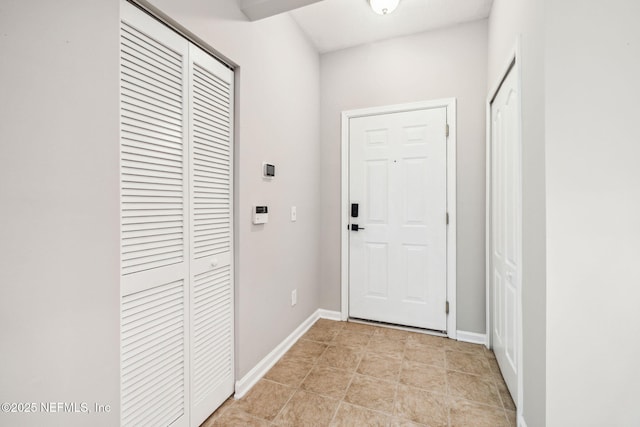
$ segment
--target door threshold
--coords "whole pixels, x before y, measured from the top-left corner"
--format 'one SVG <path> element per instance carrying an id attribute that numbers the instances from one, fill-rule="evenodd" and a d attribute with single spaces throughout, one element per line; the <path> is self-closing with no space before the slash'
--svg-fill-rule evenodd
<path id="1" fill-rule="evenodd" d="M 432 335 L 441 337 L 448 338 L 446 331 L 442 331 L 422 328 L 401 325 L 379 321 L 364 319 L 350 317 L 346 320 L 349 322 L 362 324 L 383 327 L 411 332 L 419 333 L 428 335 Z"/>

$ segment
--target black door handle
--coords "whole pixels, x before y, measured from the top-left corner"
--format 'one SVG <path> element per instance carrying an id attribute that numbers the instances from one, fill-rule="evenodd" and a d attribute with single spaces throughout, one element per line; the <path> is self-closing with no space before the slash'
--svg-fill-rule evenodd
<path id="1" fill-rule="evenodd" d="M 351 224 L 351 230 L 354 231 L 364 230 L 366 228 L 362 227 L 358 227 L 360 226 L 357 224 Z"/>

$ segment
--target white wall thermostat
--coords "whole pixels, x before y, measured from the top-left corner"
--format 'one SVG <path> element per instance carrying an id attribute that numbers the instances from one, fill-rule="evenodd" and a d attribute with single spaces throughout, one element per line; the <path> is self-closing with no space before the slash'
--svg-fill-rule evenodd
<path id="1" fill-rule="evenodd" d="M 276 165 L 265 162 L 263 164 L 263 177 L 266 178 L 271 179 L 275 177 L 275 166 Z"/>
<path id="2" fill-rule="evenodd" d="M 253 207 L 252 216 L 253 216 L 252 220 L 253 224 L 264 224 L 268 222 L 268 207 L 266 206 L 255 206 Z"/>

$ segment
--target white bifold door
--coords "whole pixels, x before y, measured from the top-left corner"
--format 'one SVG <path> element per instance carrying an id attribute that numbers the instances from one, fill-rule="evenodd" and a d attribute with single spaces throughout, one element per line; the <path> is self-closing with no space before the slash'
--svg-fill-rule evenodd
<path id="1" fill-rule="evenodd" d="M 126 426 L 198 426 L 234 391 L 233 347 L 232 182 L 233 75 L 232 71 L 173 31 L 128 3 L 121 2 L 121 105 L 121 425 Z"/>
<path id="2" fill-rule="evenodd" d="M 447 130 L 447 107 L 435 108 L 349 118 L 349 198 L 351 203 L 349 241 L 349 316 L 351 317 L 443 331 L 447 328 L 446 298 L 447 294 Z"/>
<path id="3" fill-rule="evenodd" d="M 521 283 L 520 271 L 521 265 L 521 170 L 519 133 L 520 129 L 520 120 L 518 102 L 519 95 L 516 84 L 516 72 L 512 69 L 507 75 L 491 105 L 491 142 L 490 221 L 490 275 L 492 302 L 492 346 L 503 376 L 514 401 L 517 402 L 518 382 L 518 337 L 519 329 L 518 320 L 519 312 L 518 296 Z"/>

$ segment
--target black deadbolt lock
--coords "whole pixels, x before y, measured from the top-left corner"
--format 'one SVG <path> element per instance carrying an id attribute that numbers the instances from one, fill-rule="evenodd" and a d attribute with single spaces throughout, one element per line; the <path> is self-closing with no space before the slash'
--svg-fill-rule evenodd
<path id="1" fill-rule="evenodd" d="M 351 206 L 351 217 L 358 217 L 359 204 L 357 203 L 352 203 Z"/>

